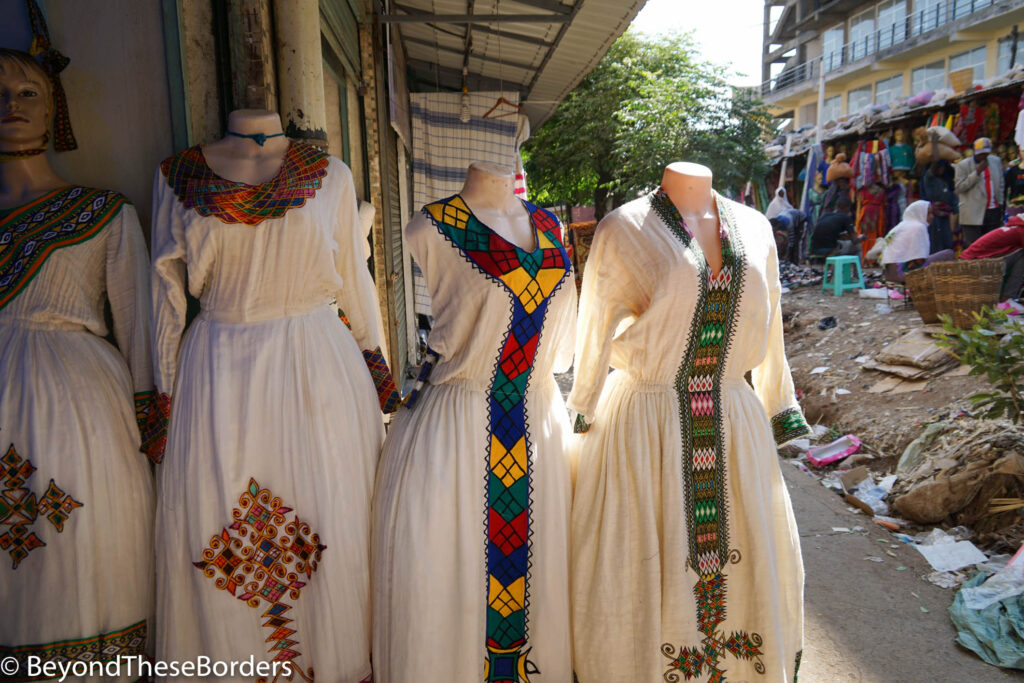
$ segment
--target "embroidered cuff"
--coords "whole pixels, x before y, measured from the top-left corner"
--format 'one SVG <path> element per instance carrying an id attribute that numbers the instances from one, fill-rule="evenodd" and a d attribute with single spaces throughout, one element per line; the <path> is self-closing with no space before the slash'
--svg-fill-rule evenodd
<path id="1" fill-rule="evenodd" d="M 428 347 L 425 353 L 423 362 L 416 380 L 404 403 L 407 409 L 413 409 L 429 379 L 434 367 L 440 356 L 437 352 Z"/>
<path id="2" fill-rule="evenodd" d="M 585 433 L 590 430 L 591 424 L 587 422 L 583 414 L 577 414 L 574 421 L 574 425 L 573 429 L 574 433 L 579 434 Z"/>
<path id="3" fill-rule="evenodd" d="M 162 463 L 166 442 L 169 420 L 171 399 L 167 394 L 151 392 L 144 392 L 135 395 L 136 417 L 138 421 L 141 438 L 140 451 L 146 455 L 151 461 L 157 464 Z"/>
<path id="4" fill-rule="evenodd" d="M 377 391 L 380 405 L 382 412 L 386 414 L 395 412 L 401 403 L 401 396 L 396 386 L 387 363 L 382 354 L 381 349 L 378 347 L 371 351 L 363 349 L 362 353 Z"/>
<path id="5" fill-rule="evenodd" d="M 352 327 L 350 322 L 345 313 L 339 306 L 338 311 L 338 316 L 341 321 L 345 324 L 347 328 L 351 331 Z M 364 354 L 366 353 L 364 350 Z"/>
<path id="6" fill-rule="evenodd" d="M 790 441 L 813 433 L 799 408 L 789 408 L 773 416 L 771 421 L 774 439 L 778 447 Z"/>

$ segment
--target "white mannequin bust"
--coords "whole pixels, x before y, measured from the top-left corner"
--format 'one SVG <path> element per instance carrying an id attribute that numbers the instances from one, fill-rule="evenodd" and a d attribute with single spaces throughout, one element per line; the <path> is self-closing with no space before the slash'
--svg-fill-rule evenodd
<path id="1" fill-rule="evenodd" d="M 678 211 L 698 243 L 714 273 L 720 272 L 722 264 L 720 229 L 720 221 L 712 185 L 712 173 L 710 169 L 698 164 L 687 162 L 674 162 L 665 168 L 661 182 L 661 186 Z"/>
<path id="2" fill-rule="evenodd" d="M 280 170 L 290 143 L 283 133 L 280 117 L 276 112 L 266 110 L 244 109 L 229 113 L 227 131 L 243 135 L 263 134 L 266 138 L 262 146 L 254 139 L 227 134 L 222 139 L 203 146 L 202 151 L 208 165 L 215 174 L 226 180 L 251 185 L 257 185 L 273 179 Z"/>

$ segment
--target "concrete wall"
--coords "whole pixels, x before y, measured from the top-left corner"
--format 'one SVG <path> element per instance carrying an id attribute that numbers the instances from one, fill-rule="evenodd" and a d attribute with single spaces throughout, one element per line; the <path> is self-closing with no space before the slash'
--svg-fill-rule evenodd
<path id="1" fill-rule="evenodd" d="M 172 153 L 170 112 L 160 3 L 154 0 L 51 0 L 39 3 L 47 18 L 52 44 L 72 61 L 62 74 L 78 149 L 70 152 L 49 153 L 55 170 L 64 178 L 73 183 L 121 191 L 135 203 L 148 236 L 153 175 L 160 161 Z M 3 45 L 26 50 L 28 33 L 24 0 L 0 0 L 0 17 L 4 17 Z"/>

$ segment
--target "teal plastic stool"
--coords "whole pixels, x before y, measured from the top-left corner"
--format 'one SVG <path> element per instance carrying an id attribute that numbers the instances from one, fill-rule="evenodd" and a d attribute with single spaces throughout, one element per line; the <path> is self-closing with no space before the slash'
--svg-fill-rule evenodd
<path id="1" fill-rule="evenodd" d="M 825 261 L 822 283 L 822 290 L 823 294 L 831 285 L 834 296 L 841 296 L 846 289 L 861 289 L 865 287 L 860 259 L 857 255 L 827 257 Z M 851 279 L 846 280 L 846 273 L 847 266 L 851 267 Z M 829 286 L 829 271 L 832 266 L 832 282 Z M 852 276 L 855 268 L 856 275 Z"/>

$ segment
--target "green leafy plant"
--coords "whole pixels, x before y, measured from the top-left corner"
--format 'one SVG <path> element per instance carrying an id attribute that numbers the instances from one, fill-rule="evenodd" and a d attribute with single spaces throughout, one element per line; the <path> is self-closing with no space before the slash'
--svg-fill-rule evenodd
<path id="1" fill-rule="evenodd" d="M 1024 321 L 1009 315 L 1004 311 L 985 306 L 980 313 L 973 313 L 975 323 L 969 328 L 965 329 L 955 326 L 948 315 L 939 315 L 945 334 L 939 335 L 938 345 L 948 350 L 963 363 L 971 366 L 970 375 L 984 376 L 995 391 L 974 394 L 969 398 L 981 411 L 981 417 L 992 418 L 1005 417 L 1019 423 L 1024 422 L 1024 343 Z"/>

